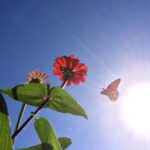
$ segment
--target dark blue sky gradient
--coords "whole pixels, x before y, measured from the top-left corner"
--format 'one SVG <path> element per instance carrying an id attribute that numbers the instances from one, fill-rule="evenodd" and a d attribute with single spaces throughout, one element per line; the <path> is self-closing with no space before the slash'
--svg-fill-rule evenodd
<path id="1" fill-rule="evenodd" d="M 12 87 L 17 84 L 21 84 L 27 81 L 27 74 L 31 71 L 37 68 L 41 71 L 45 71 L 49 77 L 52 85 L 60 85 L 59 77 L 53 77 L 53 64 L 56 57 L 60 56 L 73 54 L 79 58 L 84 63 L 88 66 L 88 71 L 87 82 L 78 86 L 67 87 L 66 89 L 85 109 L 90 119 L 87 121 L 81 117 L 78 117 L 67 114 L 62 114 L 48 109 L 42 110 L 38 116 L 47 117 L 52 124 L 58 136 L 67 136 L 72 138 L 73 143 L 68 150 L 150 150 L 150 142 L 142 138 L 138 138 L 124 127 L 118 113 L 120 101 L 113 103 L 109 102 L 107 98 L 99 94 L 100 89 L 107 85 L 111 81 L 119 77 L 123 80 L 121 84 L 120 92 L 122 93 L 126 85 L 133 83 L 138 80 L 142 80 L 149 79 L 149 66 L 144 64 L 149 64 L 150 52 L 150 0 L 12 0 L 0 0 L 0 63 L 1 69 L 0 80 L 1 88 L 5 88 Z M 40 143 L 34 129 L 33 122 L 17 137 L 15 148 L 22 148 L 31 146 Z M 14 101 L 6 96 L 13 131 L 19 111 L 21 103 Z M 31 111 L 36 107 L 28 107 L 23 120 L 29 116 Z"/>

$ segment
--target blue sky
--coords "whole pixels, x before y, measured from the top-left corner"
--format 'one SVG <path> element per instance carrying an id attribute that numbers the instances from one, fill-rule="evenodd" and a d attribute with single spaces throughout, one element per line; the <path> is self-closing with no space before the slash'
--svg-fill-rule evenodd
<path id="1" fill-rule="evenodd" d="M 38 116 L 47 117 L 52 124 L 58 136 L 67 136 L 71 138 L 73 143 L 67 150 L 150 150 L 150 140 L 145 139 L 145 137 L 138 137 L 129 130 L 125 128 L 119 114 L 120 110 L 121 97 L 116 103 L 112 103 L 105 97 L 100 94 L 100 89 L 106 86 L 110 82 L 118 77 L 122 79 L 120 87 L 120 93 L 122 94 L 127 86 L 138 81 L 149 80 L 150 73 L 149 68 L 150 46 L 150 1 L 146 0 L 56 0 L 0 0 L 0 61 L 1 71 L 0 78 L 1 88 L 12 87 L 17 84 L 21 84 L 27 81 L 27 74 L 31 71 L 37 68 L 41 71 L 45 71 L 49 77 L 52 85 L 60 85 L 59 77 L 53 77 L 53 64 L 56 57 L 60 56 L 73 54 L 79 58 L 84 63 L 88 66 L 88 73 L 87 80 L 83 85 L 67 87 L 66 89 L 85 109 L 89 117 L 88 121 L 80 117 L 73 116 L 68 114 L 63 114 L 47 109 L 40 112 Z M 16 141 L 15 148 L 29 147 L 39 143 L 39 139 L 35 133 L 32 122 L 18 137 Z M 18 113 L 22 103 L 14 101 L 6 96 L 9 111 L 11 119 L 12 131 L 15 125 Z M 24 119 L 29 116 L 30 112 L 36 107 L 28 107 Z"/>

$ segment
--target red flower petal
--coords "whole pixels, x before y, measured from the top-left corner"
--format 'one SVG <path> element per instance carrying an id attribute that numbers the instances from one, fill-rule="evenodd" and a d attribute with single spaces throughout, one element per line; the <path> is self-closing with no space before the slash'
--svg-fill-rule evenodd
<path id="1" fill-rule="evenodd" d="M 60 80 L 63 81 L 65 81 L 63 80 L 67 78 L 65 77 L 68 77 L 68 81 L 67 83 L 68 87 L 71 83 L 75 83 L 73 84 L 77 85 L 81 82 L 84 82 L 85 81 L 85 77 L 87 74 L 87 66 L 84 64 L 79 62 L 81 61 L 73 55 L 69 55 L 71 56 L 65 56 L 59 57 L 55 59 L 54 68 L 55 68 L 54 73 L 54 75 L 59 76 L 60 76 Z"/>

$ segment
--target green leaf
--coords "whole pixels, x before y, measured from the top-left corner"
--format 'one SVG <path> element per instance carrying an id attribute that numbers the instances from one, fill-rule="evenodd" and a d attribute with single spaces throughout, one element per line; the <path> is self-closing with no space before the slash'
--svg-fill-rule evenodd
<path id="1" fill-rule="evenodd" d="M 49 86 L 50 85 L 38 83 L 27 83 L 29 84 L 20 85 L 13 87 L 15 88 L 10 89 L 6 89 L 0 90 L 2 92 L 8 95 L 12 98 L 19 101 L 23 102 L 23 103 L 36 106 L 40 104 L 41 103 L 43 98 L 47 96 L 48 96 Z"/>
<path id="2" fill-rule="evenodd" d="M 38 118 L 40 119 L 36 119 L 34 123 L 35 128 L 38 135 L 41 141 L 41 143 L 45 143 L 50 144 L 53 148 L 53 150 L 62 150 L 59 142 L 56 136 L 55 132 L 52 127 L 50 123 L 49 123 L 47 119 L 43 118 Z"/>
<path id="3" fill-rule="evenodd" d="M 57 138 L 53 129 L 49 122 L 44 118 L 39 118 L 41 119 L 36 119 L 34 123 L 36 131 L 37 131 L 37 135 L 38 134 L 42 144 L 41 144 L 27 148 L 19 149 L 17 150 L 64 150 L 69 147 L 72 143 L 70 138 L 66 137 L 61 137 L 57 139 Z"/>
<path id="4" fill-rule="evenodd" d="M 42 147 L 42 145 L 40 144 L 38 145 L 27 148 L 17 149 L 20 150 L 43 150 Z"/>
<path id="5" fill-rule="evenodd" d="M 42 143 L 42 144 L 37 145 L 27 148 L 23 148 L 17 150 L 54 150 L 52 146 L 50 144 Z"/>
<path id="6" fill-rule="evenodd" d="M 72 143 L 71 139 L 67 137 L 62 137 L 58 138 L 58 139 L 61 146 L 62 150 L 64 150 L 69 147 Z"/>
<path id="7" fill-rule="evenodd" d="M 70 113 L 70 114 L 82 116 L 87 119 L 87 115 L 82 107 L 77 103 L 75 99 L 71 97 L 71 95 L 64 90 L 59 87 L 53 87 L 50 89 L 49 85 L 45 84 L 37 83 L 28 83 L 30 84 L 19 85 L 11 89 L 6 89 L 0 90 L 0 92 L 2 92 L 8 95 L 12 98 L 14 99 L 22 102 L 29 105 L 38 106 L 42 103 L 44 97 L 47 97 L 50 93 L 50 95 L 52 98 L 52 99 L 48 106 L 45 106 L 59 112 L 66 113 Z"/>
<path id="8" fill-rule="evenodd" d="M 20 150 L 53 150 L 53 147 L 49 144 L 43 143 L 41 144 L 27 148 L 17 149 Z M 69 147 L 72 143 L 70 138 L 65 137 L 62 137 L 58 138 L 60 144 L 62 148 L 62 150 L 64 150 Z"/>
<path id="9" fill-rule="evenodd" d="M 20 150 L 53 150 L 53 147 L 49 144 L 43 143 L 41 144 L 27 148 L 17 149 Z"/>
<path id="10" fill-rule="evenodd" d="M 78 104 L 74 98 L 72 98 L 72 96 L 64 90 L 59 87 L 52 87 L 50 91 L 50 96 L 51 94 L 52 99 L 48 106 L 49 107 L 52 109 L 53 109 L 60 112 L 66 113 L 70 113 L 74 115 L 78 115 L 82 116 L 87 119 L 87 115 L 82 107 Z"/>
<path id="11" fill-rule="evenodd" d="M 0 92 L 0 149 L 3 150 L 13 150 L 12 142 L 11 133 L 10 126 L 10 122 L 7 109 L 7 106 L 6 106 L 4 98 Z"/>

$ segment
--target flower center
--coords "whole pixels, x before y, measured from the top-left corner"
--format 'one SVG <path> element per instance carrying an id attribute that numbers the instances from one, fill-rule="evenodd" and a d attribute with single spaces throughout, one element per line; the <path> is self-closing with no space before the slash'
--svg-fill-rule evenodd
<path id="1" fill-rule="evenodd" d="M 32 83 L 41 83 L 40 79 L 33 79 L 29 82 Z"/>
<path id="2" fill-rule="evenodd" d="M 64 77 L 65 79 L 69 79 L 73 74 L 73 70 L 70 68 L 66 68 L 64 71 Z"/>

